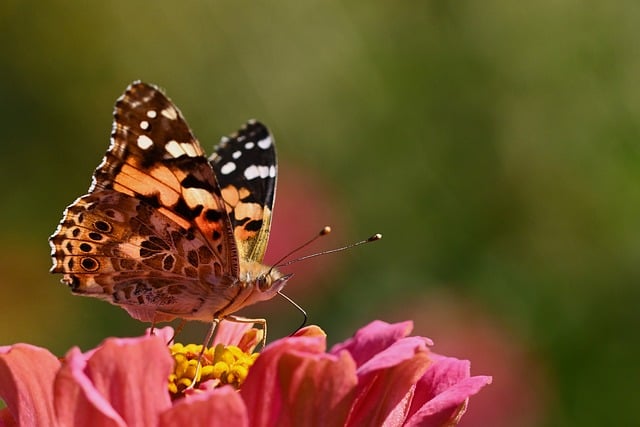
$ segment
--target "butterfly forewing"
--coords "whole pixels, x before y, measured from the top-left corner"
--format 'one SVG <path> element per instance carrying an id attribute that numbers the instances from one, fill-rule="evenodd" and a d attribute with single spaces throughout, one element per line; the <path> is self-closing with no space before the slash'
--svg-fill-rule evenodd
<path id="1" fill-rule="evenodd" d="M 133 83 L 116 103 L 111 146 L 103 161 L 94 174 L 92 190 L 112 189 L 144 200 L 187 229 L 193 226 L 202 232 L 215 248 L 221 245 L 216 253 L 231 275 L 237 275 L 237 256 L 232 240 L 226 237 L 231 231 L 220 195 L 219 187 L 200 145 L 193 135 L 177 107 L 157 88 L 143 83 Z"/>
<path id="2" fill-rule="evenodd" d="M 142 320 L 150 320 L 159 313 L 167 317 L 199 318 L 198 310 L 209 312 L 208 316 L 230 303 L 236 291 L 230 286 L 239 275 L 238 255 L 231 223 L 214 172 L 197 140 L 193 136 L 180 112 L 166 96 L 153 86 L 138 82 L 131 85 L 116 103 L 111 146 L 95 172 L 89 194 L 80 198 L 66 210 L 63 220 L 51 239 L 54 272 L 65 273 L 64 281 L 76 292 L 104 298 L 127 309 L 133 316 Z"/>
<path id="3" fill-rule="evenodd" d="M 240 258 L 244 260 L 262 262 L 268 241 L 276 186 L 277 163 L 273 137 L 264 125 L 256 121 L 250 121 L 236 133 L 222 139 L 211 158 L 211 163 L 216 173 L 226 207 L 234 232 Z"/>

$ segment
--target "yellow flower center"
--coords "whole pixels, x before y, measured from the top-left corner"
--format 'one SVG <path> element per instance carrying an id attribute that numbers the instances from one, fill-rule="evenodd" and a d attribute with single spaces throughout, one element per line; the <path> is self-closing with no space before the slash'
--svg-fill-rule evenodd
<path id="1" fill-rule="evenodd" d="M 201 362 L 201 368 L 196 379 L 198 358 L 202 349 L 202 345 L 176 343 L 168 347 L 174 360 L 174 371 L 169 377 L 169 390 L 173 398 L 180 396 L 184 390 L 192 385 L 196 386 L 210 380 L 214 380 L 210 385 L 215 386 L 229 384 L 238 390 L 246 378 L 249 369 L 260 354 L 244 352 L 237 346 L 226 346 L 219 344 L 204 351 Z"/>

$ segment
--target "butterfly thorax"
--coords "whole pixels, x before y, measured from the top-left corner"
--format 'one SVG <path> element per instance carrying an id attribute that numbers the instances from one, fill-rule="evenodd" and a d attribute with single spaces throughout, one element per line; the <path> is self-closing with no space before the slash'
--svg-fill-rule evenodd
<path id="1" fill-rule="evenodd" d="M 205 298 L 198 310 L 190 315 L 181 317 L 196 320 L 206 321 L 214 318 L 224 318 L 247 306 L 270 299 L 282 289 L 291 275 L 284 275 L 274 268 L 255 261 L 240 261 L 240 271 L 238 277 L 232 277 L 214 278 L 216 283 L 210 283 L 212 293 L 208 293 L 209 298 Z M 222 306 L 217 298 L 220 292 L 215 289 L 220 286 L 224 287 L 227 303 Z"/>

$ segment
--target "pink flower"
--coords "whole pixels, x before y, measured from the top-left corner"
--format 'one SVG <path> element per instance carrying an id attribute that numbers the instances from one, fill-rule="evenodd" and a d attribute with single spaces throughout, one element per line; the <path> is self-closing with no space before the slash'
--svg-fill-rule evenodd
<path id="1" fill-rule="evenodd" d="M 166 426 L 179 424 L 218 426 L 286 426 L 303 425 L 346 426 L 407 426 L 454 425 L 464 413 L 469 397 L 491 382 L 491 377 L 469 375 L 469 362 L 432 354 L 428 348 L 429 342 L 426 338 L 408 336 L 412 327 L 410 322 L 392 324 L 376 321 L 357 332 L 355 336 L 326 352 L 326 338 L 320 328 L 312 326 L 299 331 L 296 336 L 280 339 L 267 346 L 251 367 L 238 393 L 231 385 L 204 387 L 172 401 L 166 384 L 175 364 L 165 344 L 173 331 L 167 327 L 157 335 L 125 339 L 111 338 L 86 354 L 73 347 L 61 361 L 44 349 L 24 344 L 0 347 L 0 396 L 8 406 L 0 412 L 0 425 L 46 426 Z M 255 334 L 245 327 L 234 329 L 222 322 L 219 338 L 248 350 L 257 342 Z"/>
<path id="2" fill-rule="evenodd" d="M 428 351 L 429 340 L 421 337 L 407 337 L 413 327 L 411 322 L 392 324 L 376 321 L 356 332 L 355 336 L 325 353 L 325 336 L 316 332 L 310 334 L 314 327 L 303 330 L 296 337 L 278 341 L 267 347 L 255 364 L 240 393 L 248 408 L 251 425 L 265 426 L 282 425 L 303 425 L 307 419 L 319 420 L 317 425 L 374 426 L 435 426 L 455 424 L 465 411 L 468 398 L 492 381 L 490 376 L 469 377 L 469 362 L 436 355 Z"/>

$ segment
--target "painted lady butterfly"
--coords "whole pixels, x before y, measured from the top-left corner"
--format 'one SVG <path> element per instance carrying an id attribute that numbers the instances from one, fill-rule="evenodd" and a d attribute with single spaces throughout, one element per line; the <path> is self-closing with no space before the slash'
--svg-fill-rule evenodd
<path id="1" fill-rule="evenodd" d="M 156 87 L 135 81 L 116 102 L 111 144 L 102 162 L 95 171 L 89 193 L 79 198 L 65 210 L 62 221 L 50 239 L 53 263 L 51 272 L 64 274 L 62 282 L 68 285 L 74 294 L 98 298 L 122 307 L 134 318 L 149 322 L 169 321 L 177 318 L 217 323 L 222 319 L 248 321 L 232 315 L 241 308 L 272 297 L 282 289 L 289 277 L 262 263 L 268 240 L 276 185 L 276 157 L 273 138 L 265 126 L 255 121 L 250 121 L 234 135 L 223 139 L 208 159 L 175 105 Z"/>

